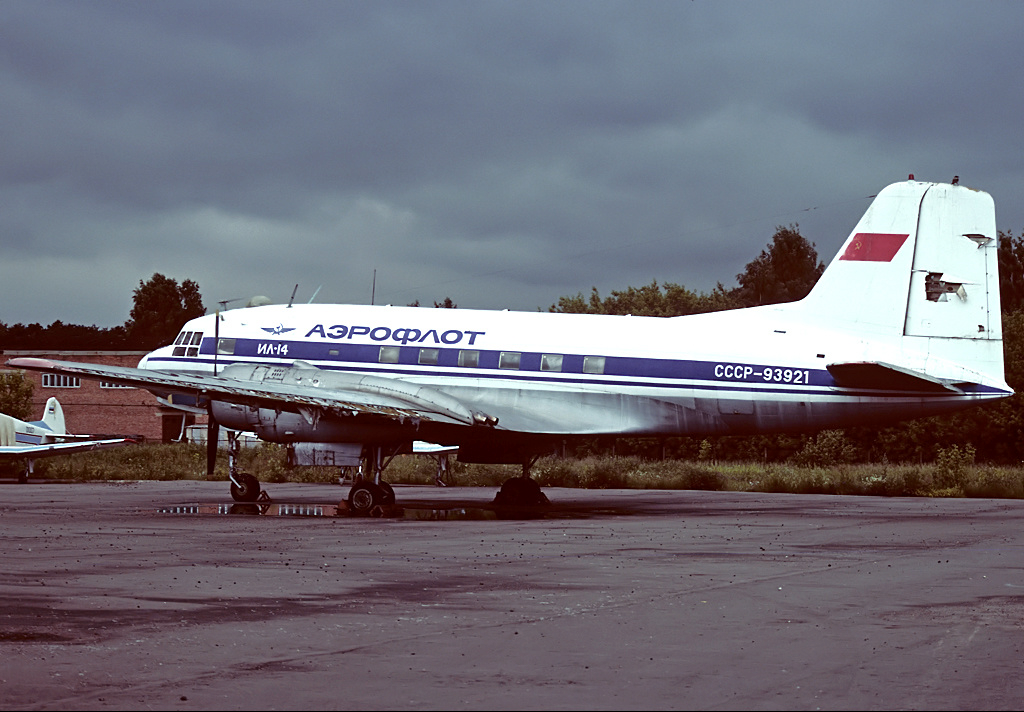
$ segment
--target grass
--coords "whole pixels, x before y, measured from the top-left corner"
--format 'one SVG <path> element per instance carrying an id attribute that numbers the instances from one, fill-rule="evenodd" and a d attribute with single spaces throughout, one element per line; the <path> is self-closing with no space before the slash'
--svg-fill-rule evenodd
<path id="1" fill-rule="evenodd" d="M 768 492 L 886 496 L 1024 498 L 1024 467 L 1002 467 L 975 464 L 973 450 L 943 450 L 934 463 L 900 464 L 885 463 L 816 465 L 789 463 L 719 462 L 705 459 L 649 461 L 634 457 L 592 457 L 581 459 L 541 458 L 534 467 L 531 475 L 544 487 L 655 489 Z M 132 480 L 206 480 L 206 455 L 203 446 L 186 444 L 132 446 L 37 460 L 34 478 L 77 481 Z M 339 468 L 317 467 L 287 468 L 283 446 L 267 443 L 241 450 L 241 469 L 256 476 L 262 482 L 338 482 Z M 510 465 L 484 465 L 460 463 L 453 457 L 450 482 L 464 486 L 499 486 L 506 479 L 520 474 L 521 467 Z M 431 457 L 397 456 L 386 471 L 386 480 L 395 484 L 433 484 L 437 464 Z M 227 454 L 221 451 L 213 480 L 227 480 Z M 0 466 L 0 476 L 15 477 L 24 470 L 21 463 L 5 463 Z"/>

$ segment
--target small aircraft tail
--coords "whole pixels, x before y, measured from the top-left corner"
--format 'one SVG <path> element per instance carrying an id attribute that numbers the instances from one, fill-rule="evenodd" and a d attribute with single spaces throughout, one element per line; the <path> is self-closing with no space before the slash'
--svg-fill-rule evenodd
<path id="1" fill-rule="evenodd" d="M 53 435 L 66 435 L 65 419 L 62 407 L 56 398 L 50 397 L 46 404 L 42 420 L 35 423 L 49 429 Z"/>
<path id="2" fill-rule="evenodd" d="M 0 447 L 9 447 L 17 444 L 16 420 L 11 416 L 4 414 L 0 414 Z"/>
<path id="3" fill-rule="evenodd" d="M 848 343 L 845 347 L 849 361 L 828 365 L 839 385 L 857 385 L 858 378 L 876 379 L 882 369 L 899 380 L 898 372 L 909 373 L 912 379 L 934 380 L 939 388 L 968 383 L 1005 387 L 997 249 L 998 243 L 993 200 L 989 194 L 963 186 L 910 180 L 885 187 L 877 196 L 809 295 L 792 306 L 805 316 L 847 332 L 862 344 L 863 353 L 858 357 L 856 344 Z"/>

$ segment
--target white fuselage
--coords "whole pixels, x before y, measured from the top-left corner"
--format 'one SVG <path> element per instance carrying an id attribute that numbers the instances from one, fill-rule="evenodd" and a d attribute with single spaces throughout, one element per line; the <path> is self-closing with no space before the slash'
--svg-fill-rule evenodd
<path id="1" fill-rule="evenodd" d="M 305 305 L 288 307 L 277 305 L 234 310 L 193 320 L 183 328 L 178 344 L 153 351 L 139 365 L 147 369 L 217 373 L 233 363 L 290 364 L 298 360 L 328 371 L 371 374 L 431 385 L 486 413 L 500 412 L 499 428 L 523 433 L 693 435 L 795 430 L 879 422 L 939 413 L 1007 393 L 1000 383 L 991 383 L 963 395 L 839 389 L 825 366 L 832 361 L 866 359 L 906 364 L 923 369 L 928 363 L 927 338 L 915 341 L 904 338 L 863 338 L 805 317 L 789 305 L 669 318 L 369 306 Z M 958 377 L 957 366 L 949 363 L 950 377 Z"/>

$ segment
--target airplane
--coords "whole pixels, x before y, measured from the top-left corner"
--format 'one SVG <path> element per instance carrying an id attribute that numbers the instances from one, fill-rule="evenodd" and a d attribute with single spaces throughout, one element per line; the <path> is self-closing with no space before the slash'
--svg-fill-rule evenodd
<path id="1" fill-rule="evenodd" d="M 411 451 L 414 440 L 457 448 L 461 462 L 519 464 L 523 471 L 502 484 L 493 502 L 500 506 L 541 505 L 548 500 L 529 472 L 538 458 L 577 438 L 599 436 L 650 437 L 806 432 L 868 424 L 877 425 L 949 412 L 1011 396 L 1004 373 L 994 201 L 988 193 L 962 185 L 917 181 L 911 177 L 881 190 L 809 294 L 796 302 L 666 318 L 630 316 L 357 305 L 267 305 L 227 310 L 188 321 L 172 344 L 154 350 L 133 369 L 33 358 L 12 358 L 7 365 L 147 388 L 167 404 L 207 414 L 210 430 L 252 431 L 268 442 L 331 444 L 367 464 L 368 476 L 356 481 L 347 495 L 350 511 L 362 515 L 396 500 L 382 473 L 395 455 Z M 229 450 L 230 490 L 235 501 L 252 501 L 266 495 L 253 475 L 239 472 Z M 216 452 L 207 452 L 211 472 Z"/>
<path id="2" fill-rule="evenodd" d="M 0 414 L 0 460 L 25 460 L 27 469 L 19 476 L 19 481 L 25 483 L 34 472 L 35 459 L 126 445 L 135 441 L 127 438 L 94 439 L 88 436 L 72 435 L 66 432 L 63 408 L 55 397 L 47 399 L 42 420 L 27 422 L 6 414 Z"/>

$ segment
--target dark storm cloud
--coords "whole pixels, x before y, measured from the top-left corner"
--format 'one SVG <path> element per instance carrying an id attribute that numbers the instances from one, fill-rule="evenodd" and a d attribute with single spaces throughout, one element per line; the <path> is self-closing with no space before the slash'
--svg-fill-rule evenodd
<path id="1" fill-rule="evenodd" d="M 127 318 L 133 288 L 156 272 L 199 282 L 206 304 L 261 293 L 284 302 L 299 283 L 298 299 L 368 302 L 376 275 L 376 301 L 431 303 L 450 295 L 461 307 L 537 309 L 575 293 L 673 281 L 698 291 L 735 284 L 735 275 L 766 246 L 776 226 L 796 223 L 827 262 L 869 203 L 868 196 L 911 172 L 928 181 L 953 177 L 994 194 L 1000 229 L 1023 228 L 1020 120 L 1022 107 L 1016 41 L 1024 11 L 1015 3 L 449 2 L 8 2 L 0 5 L 0 193 L 1 321 L 119 324 Z"/>

